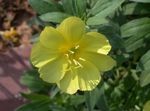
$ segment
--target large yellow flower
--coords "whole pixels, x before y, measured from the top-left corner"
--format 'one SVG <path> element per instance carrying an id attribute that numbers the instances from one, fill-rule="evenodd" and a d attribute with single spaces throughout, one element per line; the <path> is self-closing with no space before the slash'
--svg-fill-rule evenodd
<path id="1" fill-rule="evenodd" d="M 67 93 L 72 94 L 79 90 L 83 91 L 90 90 L 94 89 L 97 86 L 101 79 L 100 72 L 106 71 L 111 69 L 115 64 L 115 62 L 111 57 L 107 56 L 108 52 L 110 51 L 111 47 L 108 41 L 105 36 L 99 33 L 95 32 L 90 32 L 86 33 L 85 29 L 85 25 L 83 21 L 79 18 L 75 17 L 70 17 L 66 19 L 56 28 L 56 29 L 52 27 L 48 26 L 42 31 L 39 42 L 34 45 L 32 50 L 31 57 L 32 64 L 39 68 L 40 77 L 45 81 L 51 83 L 56 83 L 61 90 Z"/>

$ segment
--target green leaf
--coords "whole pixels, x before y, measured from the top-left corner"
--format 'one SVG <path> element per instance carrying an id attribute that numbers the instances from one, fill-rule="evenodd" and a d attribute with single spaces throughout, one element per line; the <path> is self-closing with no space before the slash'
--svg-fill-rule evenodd
<path id="1" fill-rule="evenodd" d="M 99 26 L 98 30 L 100 34 L 101 33 L 104 34 L 109 40 L 110 44 L 112 45 L 113 49 L 118 49 L 119 47 L 119 49 L 123 48 L 123 41 L 120 35 L 120 27 L 118 25 L 114 24 L 107 24 Z"/>
<path id="2" fill-rule="evenodd" d="M 49 100 L 45 101 L 46 100 L 42 101 L 36 101 L 32 103 L 30 103 L 23 105 L 16 109 L 16 111 L 50 111 L 50 110 L 49 106 L 50 102 Z"/>
<path id="3" fill-rule="evenodd" d="M 106 99 L 104 93 L 104 87 L 103 86 L 99 89 L 97 88 L 92 91 L 88 92 L 85 93 L 86 103 L 89 111 L 94 111 L 94 108 L 96 104 L 97 108 L 98 106 L 101 111 L 109 111 L 108 104 L 107 106 Z"/>
<path id="4" fill-rule="evenodd" d="M 92 107 L 91 96 L 91 92 L 85 92 L 86 103 L 88 110 L 89 111 L 93 111 L 93 107 L 92 109 L 93 105 Z"/>
<path id="5" fill-rule="evenodd" d="M 131 4 L 124 5 L 123 9 L 124 11 L 123 10 L 124 15 L 143 15 L 150 14 L 150 5 L 148 4 L 134 3 L 129 3 Z"/>
<path id="6" fill-rule="evenodd" d="M 60 5 L 54 1 L 53 0 L 49 0 L 49 2 L 48 2 L 44 0 L 29 0 L 29 3 L 32 7 L 37 13 L 42 14 L 54 11 L 59 11 L 61 10 L 57 7 L 60 7 Z"/>
<path id="7" fill-rule="evenodd" d="M 94 15 L 93 19 L 95 17 L 103 18 L 110 15 L 112 13 L 119 7 L 120 7 L 120 5 L 125 1 L 123 0 L 98 0 L 97 2 L 89 12 L 89 14 Z"/>
<path id="8" fill-rule="evenodd" d="M 86 0 L 62 0 L 62 2 L 65 12 L 71 15 L 74 15 L 82 18 L 83 17 L 86 10 Z"/>
<path id="9" fill-rule="evenodd" d="M 96 4 L 98 0 L 89 0 L 89 2 L 88 2 L 91 7 L 92 7 Z"/>
<path id="10" fill-rule="evenodd" d="M 84 14 L 86 10 L 86 0 L 74 0 L 76 5 L 76 12 L 79 17 L 83 17 Z"/>
<path id="11" fill-rule="evenodd" d="M 70 98 L 70 103 L 73 105 L 77 106 L 85 102 L 85 97 L 82 95 L 72 95 Z"/>
<path id="12" fill-rule="evenodd" d="M 110 111 L 109 108 L 108 103 L 107 105 L 107 101 L 104 91 L 104 86 L 102 86 L 99 90 L 99 92 L 97 92 L 99 96 L 98 97 L 97 99 L 99 100 L 97 101 L 96 105 L 100 110 L 101 111 Z"/>
<path id="13" fill-rule="evenodd" d="M 109 22 L 106 18 L 100 18 L 99 20 L 99 17 L 94 17 L 96 18 L 89 18 L 87 21 L 87 25 L 96 25 L 105 24 Z"/>
<path id="14" fill-rule="evenodd" d="M 121 26 L 121 31 L 123 39 L 124 38 L 132 36 L 136 34 L 137 35 L 143 33 L 145 36 L 146 31 L 148 34 L 150 31 L 149 32 L 150 26 L 150 18 L 145 18 L 147 17 L 144 18 L 136 19 L 129 22 Z"/>
<path id="15" fill-rule="evenodd" d="M 127 52 L 131 52 L 134 51 L 139 48 L 144 46 L 145 44 L 144 43 L 144 39 L 140 36 L 135 36 L 137 37 L 132 37 L 124 41 L 124 46 Z"/>
<path id="16" fill-rule="evenodd" d="M 141 70 L 149 70 L 150 68 L 150 50 L 142 56 L 139 63 L 139 68 L 140 66 Z"/>
<path id="17" fill-rule="evenodd" d="M 43 81 L 41 81 L 43 80 L 39 78 L 39 74 L 38 74 L 37 70 L 31 70 L 29 71 L 28 71 L 22 76 L 21 81 L 22 84 L 28 86 L 30 89 L 31 90 L 34 92 L 46 91 L 49 90 L 50 86 L 51 85 L 47 83 Z"/>
<path id="18" fill-rule="evenodd" d="M 34 93 L 29 94 L 21 93 L 22 96 L 33 101 L 38 101 L 45 100 L 49 100 L 50 99 L 49 96 L 44 95 L 40 94 Z"/>
<path id="19" fill-rule="evenodd" d="M 129 22 L 121 26 L 121 32 L 122 38 L 128 38 L 124 41 L 124 45 L 125 47 L 127 52 L 131 52 L 143 46 L 145 42 L 144 43 L 145 39 L 146 39 L 150 37 L 150 36 L 146 36 L 150 34 L 150 18 L 146 18 L 146 17 L 144 18 L 136 19 Z"/>
<path id="20" fill-rule="evenodd" d="M 146 3 L 150 3 L 150 0 L 131 0 L 129 1 L 139 2 Z"/>
<path id="21" fill-rule="evenodd" d="M 40 16 L 40 18 L 42 21 L 49 22 L 60 23 L 61 22 L 66 18 L 70 16 L 71 15 L 65 14 L 67 13 L 57 12 L 51 12 L 44 14 Z"/>
<path id="22" fill-rule="evenodd" d="M 71 15 L 74 15 L 75 11 L 74 7 L 73 6 L 73 0 L 62 0 L 62 4 L 65 11 L 67 13 Z"/>
<path id="23" fill-rule="evenodd" d="M 148 70 L 143 71 L 140 77 L 140 85 L 143 87 L 149 84 L 150 84 L 150 69 Z"/>
<path id="24" fill-rule="evenodd" d="M 143 87 L 149 84 L 150 82 L 150 66 L 149 68 L 150 64 L 150 50 L 144 54 L 141 58 L 137 67 L 137 71 L 138 70 L 140 70 L 138 68 L 140 68 L 142 73 L 140 77 L 140 85 Z"/>
<path id="25" fill-rule="evenodd" d="M 60 90 L 57 86 L 55 86 L 52 88 L 51 89 L 50 93 L 51 92 L 50 98 L 53 99 L 57 94 Z"/>

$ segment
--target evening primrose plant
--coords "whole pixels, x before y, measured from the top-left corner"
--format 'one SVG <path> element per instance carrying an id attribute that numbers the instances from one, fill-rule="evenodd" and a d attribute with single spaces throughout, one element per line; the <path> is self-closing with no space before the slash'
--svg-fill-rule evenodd
<path id="1" fill-rule="evenodd" d="M 41 30 L 38 34 L 33 35 L 32 41 L 33 43 L 30 60 L 33 65 L 33 69 L 25 73 L 20 81 L 30 89 L 30 93 L 22 93 L 22 96 L 32 101 L 24 105 L 17 109 L 16 111 L 149 111 L 150 89 L 150 37 L 150 1 L 148 0 L 28 0 L 32 8 L 37 12 L 37 16 L 32 19 L 29 23 L 40 26 Z"/>
<path id="2" fill-rule="evenodd" d="M 56 29 L 50 26 L 45 27 L 43 31 L 41 32 L 40 36 L 40 40 L 33 46 L 31 54 L 31 61 L 33 65 L 39 68 L 40 77 L 45 81 L 51 83 L 56 83 L 59 88 L 63 91 L 70 94 L 77 92 L 77 90 L 86 91 L 92 90 L 93 89 L 98 85 L 101 80 L 100 72 L 102 73 L 111 69 L 115 66 L 115 62 L 111 57 L 107 55 L 110 50 L 111 50 L 111 46 L 109 42 L 105 36 L 97 32 L 86 32 L 85 25 L 85 24 L 80 18 L 74 17 L 69 17 L 64 20 Z"/>

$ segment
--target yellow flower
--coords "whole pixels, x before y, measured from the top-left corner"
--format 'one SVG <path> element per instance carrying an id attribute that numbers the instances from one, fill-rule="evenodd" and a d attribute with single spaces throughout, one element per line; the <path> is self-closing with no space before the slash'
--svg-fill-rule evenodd
<path id="1" fill-rule="evenodd" d="M 10 39 L 15 36 L 18 35 L 17 31 L 13 28 L 11 28 L 11 29 L 0 33 L 0 34 L 4 36 L 5 39 Z"/>
<path id="2" fill-rule="evenodd" d="M 115 62 L 111 57 L 107 56 L 108 52 L 110 51 L 111 47 L 108 41 L 105 36 L 99 33 L 95 32 L 90 32 L 86 33 L 85 29 L 85 25 L 83 21 L 79 18 L 75 17 L 70 17 L 66 19 L 56 28 L 56 29 L 52 27 L 48 26 L 42 31 L 39 42 L 34 45 L 32 50 L 31 57 L 32 64 L 39 68 L 40 77 L 45 81 L 51 83 L 56 83 L 61 90 L 67 93 L 71 94 L 75 93 L 78 90 L 85 91 L 94 89 L 97 86 L 101 79 L 100 72 L 106 71 L 111 69 L 116 63 Z"/>
<path id="3" fill-rule="evenodd" d="M 147 101 L 145 105 L 144 106 L 143 111 L 150 111 L 150 101 Z"/>
<path id="4" fill-rule="evenodd" d="M 18 40 L 18 34 L 16 30 L 12 27 L 10 30 L 2 31 L 0 31 L 0 35 L 2 35 L 2 37 L 6 40 L 10 41 L 11 42 L 17 42 Z"/>

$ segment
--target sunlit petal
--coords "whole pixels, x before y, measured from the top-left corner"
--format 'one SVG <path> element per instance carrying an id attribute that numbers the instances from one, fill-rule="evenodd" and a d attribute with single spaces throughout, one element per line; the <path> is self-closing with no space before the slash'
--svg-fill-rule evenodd
<path id="1" fill-rule="evenodd" d="M 78 90 L 84 91 L 88 90 L 88 91 L 93 89 L 97 86 L 101 79 L 100 74 L 98 70 L 94 65 L 87 61 L 80 61 L 80 65 L 81 63 L 82 67 L 75 68 L 70 71 L 66 74 L 65 74 L 64 78 L 60 80 L 60 83 L 59 81 L 58 85 L 62 91 L 66 92 L 67 93 L 72 94 L 76 92 Z"/>
<path id="2" fill-rule="evenodd" d="M 71 71 L 69 71 L 65 74 L 64 78 L 60 80 L 57 84 L 58 86 L 62 91 L 67 93 L 72 94 L 76 93 L 79 88 L 78 77 L 78 75 L 74 72 L 70 70 Z"/>
<path id="3" fill-rule="evenodd" d="M 107 38 L 103 35 L 99 33 L 95 32 L 90 32 L 85 35 L 84 36 L 80 42 L 80 47 L 85 50 L 88 51 L 95 52 L 103 54 L 106 54 L 106 56 L 111 49 L 111 47 Z"/>
<path id="4" fill-rule="evenodd" d="M 40 68 L 39 69 L 40 77 L 45 81 L 51 83 L 55 83 L 61 80 L 66 72 L 67 68 L 68 68 L 68 64 L 65 58 L 61 57 L 57 58 L 49 62 Z"/>
<path id="5" fill-rule="evenodd" d="M 79 83 L 80 90 L 84 91 L 88 90 L 89 91 L 94 89 L 99 83 L 101 79 L 100 73 L 99 72 L 97 68 L 91 63 L 87 61 L 80 61 L 80 62 L 83 67 L 77 69 L 77 71 Z"/>
<path id="6" fill-rule="evenodd" d="M 37 42 L 39 43 L 35 43 L 32 48 L 31 54 L 30 58 L 31 56 L 31 61 L 34 66 L 36 67 L 40 67 L 47 63 L 48 62 L 54 59 L 58 56 L 59 56 L 59 52 L 57 52 L 48 48 L 47 48 L 42 45 L 40 44 L 42 43 Z"/>
<path id="7" fill-rule="evenodd" d="M 86 52 L 82 52 L 82 55 L 81 53 L 80 57 L 86 60 L 91 62 L 92 63 L 101 71 L 107 71 L 113 68 L 116 64 L 116 62 L 109 56 L 97 53 Z"/>

